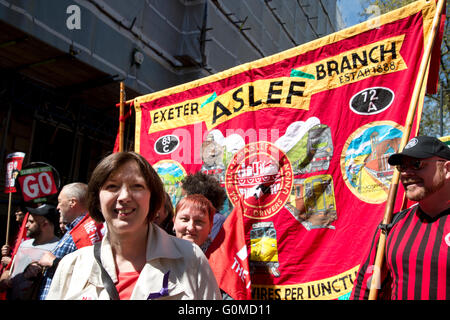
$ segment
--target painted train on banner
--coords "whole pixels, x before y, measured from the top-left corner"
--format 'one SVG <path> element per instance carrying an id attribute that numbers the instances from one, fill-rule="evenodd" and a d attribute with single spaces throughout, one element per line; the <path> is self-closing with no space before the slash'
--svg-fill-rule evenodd
<path id="1" fill-rule="evenodd" d="M 136 113 L 135 149 L 150 161 L 160 175 L 174 204 L 181 198 L 181 182 L 186 175 L 198 171 L 215 176 L 227 191 L 228 196 L 223 215 L 242 215 L 250 280 L 253 299 L 345 299 L 349 295 L 361 259 L 369 244 L 370 236 L 382 218 L 393 169 L 387 163 L 388 156 L 398 150 L 425 40 L 429 36 L 435 7 L 433 2 L 419 1 L 402 9 L 380 17 L 376 28 L 370 23 L 364 23 L 281 53 L 233 68 L 203 79 L 137 98 L 134 102 Z M 232 269 L 235 253 L 231 253 L 223 268 Z M 227 280 L 216 273 L 219 283 Z M 412 133 L 418 129 L 415 121 Z M 397 200 L 396 210 L 402 202 Z"/>

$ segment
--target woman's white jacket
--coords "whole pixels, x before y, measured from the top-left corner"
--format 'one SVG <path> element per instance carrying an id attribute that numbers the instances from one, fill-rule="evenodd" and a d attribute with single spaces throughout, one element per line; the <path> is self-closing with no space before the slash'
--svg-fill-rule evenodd
<path id="1" fill-rule="evenodd" d="M 195 244 L 169 235 L 164 231 L 150 222 L 147 242 L 146 263 L 141 272 L 131 296 L 130 300 L 163 299 L 187 299 L 202 300 L 221 299 L 221 294 L 215 278 L 207 259 L 200 248 Z M 55 273 L 48 295 L 46 300 L 109 300 L 109 296 L 102 282 L 101 270 L 94 257 L 93 246 L 82 248 L 64 257 L 60 262 Z M 115 284 L 117 282 L 117 275 L 108 233 L 106 233 L 101 243 L 101 262 Z"/>

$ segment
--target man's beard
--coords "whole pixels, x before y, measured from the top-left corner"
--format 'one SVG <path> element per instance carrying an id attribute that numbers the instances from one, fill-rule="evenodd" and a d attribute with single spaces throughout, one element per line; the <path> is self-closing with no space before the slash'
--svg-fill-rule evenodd
<path id="1" fill-rule="evenodd" d="M 405 189 L 406 195 L 409 200 L 416 201 L 420 201 L 439 190 L 444 186 L 445 182 L 445 178 L 444 173 L 440 170 L 437 184 L 435 181 L 431 186 L 427 186 L 423 185 L 422 187 L 417 187 L 413 190 L 409 191 L 407 187 L 405 187 Z M 420 179 L 420 181 L 417 181 L 417 179 L 413 180 L 416 182 L 423 183 L 423 179 Z M 403 182 L 404 183 L 408 183 L 408 182 L 413 179 L 410 179 Z M 415 189 L 419 189 L 418 191 Z"/>
<path id="2" fill-rule="evenodd" d="M 37 228 L 33 230 L 28 229 L 26 234 L 27 236 L 27 237 L 35 239 L 36 238 L 41 234 L 41 232 L 40 228 Z"/>

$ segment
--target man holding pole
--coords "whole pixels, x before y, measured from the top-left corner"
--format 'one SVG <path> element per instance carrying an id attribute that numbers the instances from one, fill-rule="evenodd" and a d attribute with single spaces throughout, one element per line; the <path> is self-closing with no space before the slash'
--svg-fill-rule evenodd
<path id="1" fill-rule="evenodd" d="M 392 223 L 385 225 L 380 225 L 376 233 L 369 253 L 362 263 L 353 288 L 352 299 L 368 299 L 370 287 L 376 283 L 377 287 L 380 291 L 379 298 L 398 300 L 436 300 L 450 299 L 450 231 L 450 148 L 436 137 L 420 136 L 410 140 L 402 152 L 391 155 L 388 162 L 396 167 L 400 174 L 400 180 L 404 188 L 407 199 L 418 203 L 394 215 Z M 386 263 L 382 266 L 382 270 L 374 270 L 374 262 L 377 242 L 381 232 L 387 233 L 385 252 Z M 381 277 L 375 283 L 371 278 L 380 271 Z"/>
<path id="2" fill-rule="evenodd" d="M 27 230 L 27 235 L 30 239 L 21 243 L 15 256 L 12 264 L 11 271 L 3 274 L 0 283 L 0 291 L 8 291 L 8 299 L 13 300 L 25 300 L 29 299 L 32 291 L 32 286 L 38 275 L 36 267 L 36 262 L 41 258 L 43 254 L 54 249 L 57 244 L 59 239 L 56 235 L 56 230 L 58 226 L 59 215 L 54 206 L 45 204 L 35 208 L 27 208 L 29 215 L 26 226 Z"/>
<path id="3" fill-rule="evenodd" d="M 25 228 L 27 213 L 26 209 L 21 205 L 16 208 L 15 213 L 16 221 L 19 228 L 18 233 L 17 231 L 16 239 L 14 243 L 13 248 L 6 243 L 1 249 L 1 263 L 3 267 L 7 269 L 8 265 L 11 263 L 12 259 L 24 237 L 26 232 L 26 228 Z"/>

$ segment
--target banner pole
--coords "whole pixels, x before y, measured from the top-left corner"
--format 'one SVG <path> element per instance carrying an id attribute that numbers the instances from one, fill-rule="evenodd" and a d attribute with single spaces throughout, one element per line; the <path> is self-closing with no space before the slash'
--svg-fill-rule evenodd
<path id="1" fill-rule="evenodd" d="M 409 139 L 416 110 L 422 86 L 425 85 L 424 79 L 429 62 L 430 64 L 431 53 L 440 24 L 440 18 L 443 10 L 444 0 L 438 0 L 435 16 L 434 16 L 430 35 L 424 51 L 424 54 L 420 66 L 415 86 L 413 92 L 405 125 L 405 129 L 401 141 L 399 148 L 400 152 L 404 147 Z M 375 266 L 370 285 L 369 300 L 376 300 L 378 293 L 378 287 L 382 265 L 384 264 L 384 259 L 386 239 L 386 235 L 384 231 L 381 231 L 378 243 L 375 261 Z M 390 186 L 382 224 L 389 224 L 391 221 L 399 182 L 400 174 L 398 170 L 394 170 L 392 181 Z"/>
<path id="2" fill-rule="evenodd" d="M 10 224 L 10 216 L 11 208 L 12 192 L 9 193 L 8 208 L 7 222 L 6 233 L 6 239 L 5 244 L 8 245 L 9 236 Z"/>
<path id="3" fill-rule="evenodd" d="M 124 82 L 120 82 L 120 106 L 119 125 L 119 152 L 123 152 L 124 140 L 124 118 L 123 120 L 124 115 L 125 95 L 125 87 Z"/>

